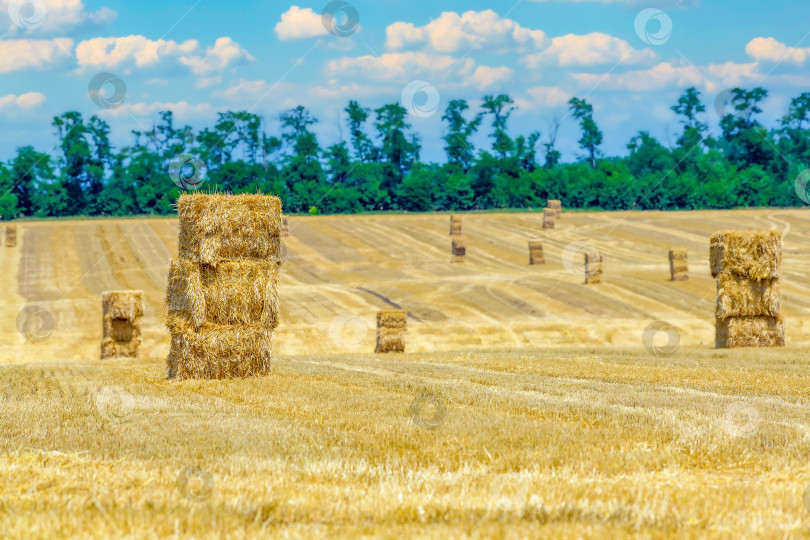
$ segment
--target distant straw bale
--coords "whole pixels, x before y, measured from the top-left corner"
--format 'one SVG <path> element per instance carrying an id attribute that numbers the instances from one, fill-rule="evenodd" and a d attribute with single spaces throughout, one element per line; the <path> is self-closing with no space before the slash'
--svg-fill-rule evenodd
<path id="1" fill-rule="evenodd" d="M 689 279 L 688 262 L 688 251 L 685 249 L 670 249 L 668 253 L 670 266 L 671 278 L 672 281 L 684 281 Z"/>
<path id="2" fill-rule="evenodd" d="M 758 281 L 750 280 L 734 274 L 721 274 L 717 280 L 716 318 L 723 319 L 738 317 L 777 316 L 781 313 L 780 295 L 781 291 L 781 283 L 779 279 L 767 279 Z"/>
<path id="3" fill-rule="evenodd" d="M 780 347 L 785 345 L 785 333 L 783 320 L 779 317 L 761 316 L 763 317 L 741 317 L 716 320 L 716 348 L 749 347 Z"/>
<path id="4" fill-rule="evenodd" d="M 601 253 L 594 249 L 584 252 L 585 274 L 585 284 L 597 284 L 602 283 L 603 263 L 603 259 Z"/>
<path id="5" fill-rule="evenodd" d="M 552 208 L 544 208 L 543 213 L 543 229 L 554 229 L 556 222 L 556 210 Z"/>
<path id="6" fill-rule="evenodd" d="M 555 217 L 559 219 L 561 216 L 561 210 L 562 206 L 560 200 L 553 200 L 549 199 L 547 202 L 547 207 L 555 210 Z"/>
<path id="7" fill-rule="evenodd" d="M 11 248 L 16 247 L 17 243 L 17 231 L 16 226 L 12 225 L 6 225 L 5 230 L 5 246 Z"/>
<path id="8" fill-rule="evenodd" d="M 465 238 L 460 236 L 452 237 L 452 241 L 451 248 L 452 254 L 451 263 L 463 263 L 465 259 L 466 253 L 466 245 Z"/>
<path id="9" fill-rule="evenodd" d="M 190 259 L 203 264 L 216 265 L 219 260 L 237 258 L 267 259 L 280 256 L 281 250 L 280 238 L 282 225 L 281 203 L 278 197 L 248 194 L 238 195 L 206 194 L 182 194 L 177 204 L 180 229 L 178 248 L 180 258 Z"/>
<path id="10" fill-rule="evenodd" d="M 287 216 L 283 216 L 282 221 L 281 237 L 288 237 L 290 236 L 289 225 Z"/>
<path id="11" fill-rule="evenodd" d="M 407 311 L 401 310 L 386 310 L 377 312 L 377 339 L 375 353 L 405 352 L 405 339 L 407 328 Z"/>
<path id="12" fill-rule="evenodd" d="M 723 273 L 735 274 L 749 279 L 758 280 L 779 277 L 782 256 L 781 249 L 781 233 L 773 231 L 726 231 L 712 235 L 710 242 L 710 264 L 712 276 L 716 277 Z"/>
<path id="13" fill-rule="evenodd" d="M 144 312 L 142 291 L 109 291 L 102 294 L 103 330 L 103 335 L 101 347 L 101 358 L 120 357 L 137 357 L 141 340 L 141 331 L 140 320 Z"/>
<path id="14" fill-rule="evenodd" d="M 457 215 L 450 215 L 450 236 L 458 236 L 462 235 L 462 217 Z"/>
<path id="15" fill-rule="evenodd" d="M 528 241 L 529 253 L 529 265 L 545 264 L 543 249 L 543 245 L 542 240 L 536 239 L 532 239 Z"/>

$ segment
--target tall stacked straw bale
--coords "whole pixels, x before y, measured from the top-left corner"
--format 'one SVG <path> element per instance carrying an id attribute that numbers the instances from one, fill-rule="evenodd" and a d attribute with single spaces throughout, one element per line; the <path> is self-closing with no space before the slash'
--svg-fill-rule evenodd
<path id="1" fill-rule="evenodd" d="M 143 291 L 109 291 L 102 294 L 103 326 L 103 337 L 101 345 L 101 358 L 124 357 L 138 358 L 141 341 L 140 320 L 144 313 L 143 296 Z"/>
<path id="2" fill-rule="evenodd" d="M 450 220 L 450 236 L 462 236 L 462 220 L 461 216 L 451 215 Z"/>
<path id="3" fill-rule="evenodd" d="M 688 251 L 685 249 L 670 249 L 668 253 L 670 266 L 671 278 L 672 281 L 683 281 L 689 279 L 688 264 Z"/>
<path id="4" fill-rule="evenodd" d="M 559 219 L 561 216 L 561 201 L 559 200 L 550 200 L 550 198 L 547 202 L 547 208 L 553 209 L 555 212 L 555 217 Z"/>
<path id="5" fill-rule="evenodd" d="M 377 337 L 375 353 L 405 352 L 405 339 L 407 328 L 407 312 L 403 310 L 386 310 L 377 312 Z"/>
<path id="6" fill-rule="evenodd" d="M 554 229 L 556 221 L 556 210 L 552 208 L 544 208 L 543 213 L 543 229 Z"/>
<path id="7" fill-rule="evenodd" d="M 710 266 L 712 275 L 717 282 L 716 325 L 716 348 L 746 347 L 766 347 L 785 346 L 784 322 L 781 314 L 780 293 L 781 286 L 780 279 L 782 249 L 781 234 L 777 232 L 743 231 L 727 231 L 712 235 L 710 242 Z"/>
<path id="8" fill-rule="evenodd" d="M 542 241 L 537 239 L 532 239 L 528 241 L 529 253 L 529 265 L 545 264 Z"/>
<path id="9" fill-rule="evenodd" d="M 452 254 L 451 263 L 463 263 L 465 259 L 466 253 L 466 245 L 465 238 L 461 236 L 454 236 L 452 239 L 451 250 Z"/>
<path id="10" fill-rule="evenodd" d="M 12 225 L 6 225 L 5 230 L 5 247 L 16 247 L 17 243 L 17 233 L 16 226 Z"/>
<path id="11" fill-rule="evenodd" d="M 273 330 L 277 327 L 279 310 L 277 288 L 281 251 L 282 218 L 280 201 L 277 197 L 257 195 L 183 194 L 178 201 L 179 224 L 179 258 L 170 262 L 167 296 L 168 317 L 167 326 L 172 335 L 168 364 L 168 377 L 184 379 L 195 378 L 219 379 L 267 375 L 270 371 Z"/>
<path id="12" fill-rule="evenodd" d="M 585 274 L 585 284 L 597 284 L 602 283 L 603 263 L 603 259 L 601 253 L 600 253 L 594 249 L 584 252 Z"/>
<path id="13" fill-rule="evenodd" d="M 282 219 L 282 225 L 281 236 L 284 237 L 288 237 L 290 236 L 288 220 L 287 216 L 283 216 Z"/>

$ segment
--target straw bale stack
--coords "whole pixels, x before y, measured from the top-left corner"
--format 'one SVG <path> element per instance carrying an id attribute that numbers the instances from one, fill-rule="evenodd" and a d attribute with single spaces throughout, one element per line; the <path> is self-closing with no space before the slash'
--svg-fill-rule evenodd
<path id="1" fill-rule="evenodd" d="M 552 200 L 550 198 L 547 202 L 547 208 L 552 208 L 555 212 L 555 217 L 559 219 L 561 216 L 561 201 L 559 200 Z"/>
<path id="2" fill-rule="evenodd" d="M 585 284 L 597 284 L 602 283 L 603 263 L 603 259 L 601 253 L 600 253 L 594 249 L 584 252 Z"/>
<path id="3" fill-rule="evenodd" d="M 101 359 L 116 357 L 138 357 L 141 340 L 141 333 L 140 320 L 144 312 L 143 291 L 109 291 L 102 294 L 103 328 L 103 336 L 101 346 Z"/>
<path id="4" fill-rule="evenodd" d="M 377 312 L 377 339 L 375 353 L 405 352 L 405 339 L 407 328 L 407 311 L 401 310 L 386 310 Z"/>
<path id="5" fill-rule="evenodd" d="M 466 245 L 465 238 L 461 236 L 456 236 L 452 238 L 451 248 L 452 254 L 451 263 L 463 263 L 465 259 L 466 253 Z"/>
<path id="6" fill-rule="evenodd" d="M 684 281 L 689 279 L 688 264 L 688 251 L 685 249 L 670 249 L 668 253 L 671 276 L 671 281 Z"/>
<path id="7" fill-rule="evenodd" d="M 283 216 L 282 221 L 282 227 L 281 236 L 284 237 L 288 237 L 290 236 L 289 225 L 287 216 Z"/>
<path id="8" fill-rule="evenodd" d="M 781 268 L 781 234 L 777 232 L 747 231 L 727 231 L 712 235 L 710 242 L 710 268 L 717 285 L 716 318 L 716 348 L 749 347 L 766 347 L 785 346 L 784 321 L 781 314 L 780 294 L 781 290 L 780 272 Z"/>
<path id="9" fill-rule="evenodd" d="M 5 230 L 5 247 L 16 247 L 17 243 L 17 233 L 16 226 L 12 225 L 6 225 Z"/>
<path id="10" fill-rule="evenodd" d="M 556 222 L 556 210 L 552 208 L 544 208 L 543 213 L 543 229 L 554 229 Z"/>
<path id="11" fill-rule="evenodd" d="M 529 265 L 545 264 L 542 241 L 538 239 L 532 239 L 528 241 L 529 253 Z"/>
<path id="12" fill-rule="evenodd" d="M 180 227 L 179 238 L 179 259 L 170 261 L 166 303 L 168 310 L 167 327 L 172 335 L 171 348 L 167 363 L 170 378 L 204 378 L 219 379 L 267 375 L 270 371 L 273 329 L 277 328 L 279 308 L 277 289 L 281 252 L 280 238 L 283 228 L 280 201 L 277 197 L 258 195 L 183 194 L 178 201 Z"/>
<path id="13" fill-rule="evenodd" d="M 450 236 L 462 236 L 462 216 L 450 215 Z"/>

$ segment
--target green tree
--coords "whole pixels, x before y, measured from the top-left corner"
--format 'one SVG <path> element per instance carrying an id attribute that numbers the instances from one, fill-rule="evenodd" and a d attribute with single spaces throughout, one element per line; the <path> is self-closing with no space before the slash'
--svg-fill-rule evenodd
<path id="1" fill-rule="evenodd" d="M 574 97 L 569 102 L 569 107 L 573 117 L 580 121 L 580 127 L 582 132 L 582 136 L 579 141 L 580 147 L 588 153 L 590 163 L 592 168 L 596 168 L 596 159 L 598 152 L 598 146 L 602 144 L 603 136 L 593 118 L 593 107 L 584 100 Z"/>
<path id="2" fill-rule="evenodd" d="M 459 165 L 465 172 L 469 170 L 475 158 L 475 149 L 470 139 L 478 130 L 482 121 L 482 115 L 478 114 L 470 121 L 463 114 L 470 108 L 466 100 L 452 100 L 448 105 L 441 119 L 448 124 L 447 133 L 443 138 L 446 144 L 444 148 L 449 163 Z"/>

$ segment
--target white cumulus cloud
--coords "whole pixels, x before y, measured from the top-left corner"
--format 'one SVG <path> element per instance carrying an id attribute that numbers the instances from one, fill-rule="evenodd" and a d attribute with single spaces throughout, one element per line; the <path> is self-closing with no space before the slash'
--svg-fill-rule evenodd
<path id="1" fill-rule="evenodd" d="M 57 64 L 70 59 L 74 40 L 67 38 L 58 38 L 49 40 L 20 39 L 16 40 L 0 40 L 0 73 L 6 73 L 26 69 L 43 69 L 52 67 Z"/>
<path id="2" fill-rule="evenodd" d="M 310 8 L 303 8 L 293 5 L 281 16 L 281 20 L 275 25 L 275 31 L 280 40 L 291 40 L 315 37 L 328 34 L 323 22 L 320 14 L 316 13 Z"/>
<path id="3" fill-rule="evenodd" d="M 553 38 L 549 47 L 542 51 L 524 56 L 521 60 L 529 69 L 534 69 L 544 64 L 553 63 L 563 66 L 583 66 L 613 64 L 620 62 L 627 65 L 650 63 L 656 59 L 655 53 L 648 49 L 636 50 L 627 41 L 599 32 L 584 35 L 570 34 Z"/>
<path id="4" fill-rule="evenodd" d="M 87 11 L 81 0 L 46 0 L 38 5 L 44 12 L 40 13 L 31 11 L 33 5 L 29 2 L 17 0 L 0 0 L 0 15 L 8 17 L 10 5 L 12 12 L 17 12 L 23 20 L 27 17 L 44 17 L 41 24 L 27 30 L 18 26 L 8 18 L 10 33 L 33 32 L 43 34 L 53 34 L 59 32 L 64 32 L 85 26 L 101 26 L 106 25 L 114 21 L 117 15 L 115 11 L 107 7 L 103 7 L 95 11 Z"/>
<path id="5" fill-rule="evenodd" d="M 17 95 L 12 94 L 0 97 L 0 110 L 9 107 L 15 106 L 20 109 L 27 110 L 33 109 L 39 106 L 47 100 L 44 94 L 37 92 L 30 92 L 25 94 Z"/>
<path id="6" fill-rule="evenodd" d="M 747 44 L 745 49 L 747 54 L 754 59 L 759 61 L 782 62 L 787 62 L 799 65 L 803 64 L 810 56 L 810 48 L 801 48 L 791 47 L 784 44 L 771 37 L 765 38 L 759 37 L 752 40 Z"/>

